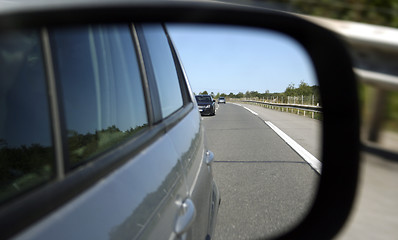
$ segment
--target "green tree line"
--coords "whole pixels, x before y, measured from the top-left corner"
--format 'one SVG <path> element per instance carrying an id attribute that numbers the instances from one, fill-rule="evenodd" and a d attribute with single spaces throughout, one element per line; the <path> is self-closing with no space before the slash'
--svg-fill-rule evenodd
<path id="1" fill-rule="evenodd" d="M 9 146 L 6 139 L 0 139 L 0 157 L 1 161 L 0 168 L 0 202 L 19 194 L 42 183 L 54 177 L 54 150 L 52 146 L 43 146 L 35 142 L 29 146 L 24 145 L 18 146 Z M 123 131 L 114 125 L 110 126 L 106 129 L 98 130 L 92 133 L 88 132 L 84 134 L 72 130 L 68 131 L 69 163 L 71 168 L 83 163 L 95 156 L 109 149 L 113 146 L 120 144 L 136 134 L 148 125 L 144 124 L 143 126 L 139 126 Z"/>
<path id="2" fill-rule="evenodd" d="M 6 139 L 0 139 L 0 157 L 1 161 L 0 168 L 0 203 L 27 190 L 45 181 L 48 181 L 53 175 L 53 168 L 54 154 L 52 146 L 43 146 L 39 144 L 32 144 L 29 146 L 24 145 L 17 147 L 8 146 Z"/>
<path id="3" fill-rule="evenodd" d="M 265 92 L 261 93 L 257 91 L 246 91 L 245 93 L 241 92 L 235 93 L 230 92 L 229 94 L 225 93 L 217 93 L 205 91 L 198 93 L 201 94 L 210 94 L 213 98 L 218 99 L 219 97 L 234 98 L 242 99 L 243 98 L 249 99 L 270 100 L 278 99 L 278 102 L 288 102 L 289 97 L 298 97 L 300 100 L 302 96 L 309 98 L 314 101 L 315 104 L 320 102 L 319 86 L 315 85 L 311 86 L 302 80 L 297 88 L 293 82 L 287 86 L 284 92 L 280 93 L 270 93 L 267 89 Z"/>

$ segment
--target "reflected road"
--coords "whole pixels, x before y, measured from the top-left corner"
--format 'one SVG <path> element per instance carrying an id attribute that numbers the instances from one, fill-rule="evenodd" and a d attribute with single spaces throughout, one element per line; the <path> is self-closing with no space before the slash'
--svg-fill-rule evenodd
<path id="1" fill-rule="evenodd" d="M 215 180 L 219 187 L 222 200 L 217 221 L 215 239 L 249 239 L 267 236 L 269 237 L 282 232 L 291 227 L 305 214 L 311 204 L 316 189 L 319 176 L 311 167 L 264 122 L 267 111 L 277 111 L 257 109 L 258 117 L 241 106 L 228 103 L 220 105 L 214 117 L 202 117 L 207 136 L 207 144 L 209 148 L 215 155 L 215 161 L 213 165 Z M 294 114 L 280 113 L 294 117 Z M 249 106 L 253 111 L 255 106 Z"/>

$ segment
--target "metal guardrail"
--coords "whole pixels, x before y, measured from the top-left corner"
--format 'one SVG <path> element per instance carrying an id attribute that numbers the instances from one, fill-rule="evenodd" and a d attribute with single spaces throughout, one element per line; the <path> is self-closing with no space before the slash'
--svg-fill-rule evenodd
<path id="1" fill-rule="evenodd" d="M 367 132 L 366 140 L 373 142 L 379 141 L 379 136 L 387 101 L 387 93 L 390 91 L 398 91 L 398 67 L 396 59 L 398 55 L 398 29 L 387 27 L 361 23 L 323 18 L 303 15 L 298 15 L 312 22 L 328 29 L 338 34 L 347 44 L 354 66 L 353 70 L 358 80 L 363 83 L 371 86 L 375 88 L 374 101 L 371 111 L 369 123 L 366 130 Z"/>
<path id="2" fill-rule="evenodd" d="M 390 90 L 397 91 L 398 91 L 398 77 L 396 76 L 380 73 L 354 68 L 354 72 L 358 80 L 359 80 L 364 83 L 371 85 L 376 88 L 382 89 L 390 91 Z"/>
<path id="3" fill-rule="evenodd" d="M 274 106 L 275 108 L 277 107 L 281 108 L 283 112 L 283 108 L 286 108 L 286 112 L 288 112 L 290 108 L 292 113 L 293 113 L 293 109 L 297 110 L 297 114 L 300 114 L 300 111 L 302 111 L 304 116 L 306 116 L 306 112 L 311 112 L 312 114 L 312 116 L 310 117 L 314 118 L 314 113 L 322 113 L 322 107 L 318 106 L 306 105 L 294 104 L 274 103 L 260 101 L 248 100 L 239 100 L 240 102 L 253 103 L 261 105 L 266 105 L 273 108 Z"/>
<path id="4" fill-rule="evenodd" d="M 384 74 L 372 72 L 364 70 L 354 69 L 354 71 L 358 80 L 366 84 L 372 85 L 376 89 L 374 93 L 374 100 L 373 105 L 371 108 L 371 112 L 369 122 L 367 129 L 367 134 L 366 139 L 371 142 L 376 142 L 379 140 L 380 132 L 382 125 L 384 117 L 385 109 L 387 102 L 387 94 L 389 90 L 398 89 L 398 78 L 396 77 Z"/>
<path id="5" fill-rule="evenodd" d="M 242 100 L 242 102 L 250 102 L 272 106 L 280 107 L 297 109 L 302 110 L 313 112 L 322 112 L 322 107 L 320 106 L 305 105 L 297 104 L 293 104 L 277 103 L 273 103 L 260 101 L 246 100 Z"/>

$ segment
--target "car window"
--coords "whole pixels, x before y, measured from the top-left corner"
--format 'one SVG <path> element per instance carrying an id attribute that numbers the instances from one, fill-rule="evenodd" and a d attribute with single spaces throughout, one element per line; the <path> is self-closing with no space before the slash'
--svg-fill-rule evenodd
<path id="1" fill-rule="evenodd" d="M 183 106 L 183 100 L 180 85 L 171 50 L 163 27 L 159 24 L 143 24 L 142 26 L 144 38 L 145 38 L 148 49 L 159 94 L 162 116 L 164 118 L 168 116 Z"/>
<path id="2" fill-rule="evenodd" d="M 146 126 L 148 122 L 142 84 L 138 65 L 130 30 L 127 25 L 109 25 L 105 26 L 98 25 L 94 26 L 74 27 L 50 30 L 51 43 L 56 77 L 61 82 L 64 110 L 65 114 L 70 158 L 70 162 L 72 166 L 79 164 L 96 155 L 124 141 Z"/>
<path id="3" fill-rule="evenodd" d="M 196 100 L 199 102 L 211 102 L 212 101 L 210 96 L 196 96 Z"/>
<path id="4" fill-rule="evenodd" d="M 0 203 L 51 179 L 54 175 L 54 154 L 52 143 L 50 118 L 45 75 L 41 45 L 38 31 L 27 30 L 2 33 L 0 37 Z"/>

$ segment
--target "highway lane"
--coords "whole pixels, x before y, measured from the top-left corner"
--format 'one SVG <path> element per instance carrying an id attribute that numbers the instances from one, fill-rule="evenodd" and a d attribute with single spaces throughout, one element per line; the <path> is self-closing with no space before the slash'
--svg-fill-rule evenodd
<path id="1" fill-rule="evenodd" d="M 298 143 L 308 151 L 319 160 L 321 161 L 321 145 L 322 141 L 321 140 L 322 122 L 318 120 L 312 119 L 307 117 L 305 118 L 296 114 L 288 114 L 284 112 L 274 110 L 265 108 L 260 106 L 249 104 L 239 103 L 239 104 L 252 110 L 258 113 L 263 120 L 270 121 L 274 124 Z"/>
<path id="2" fill-rule="evenodd" d="M 320 175 L 315 171 L 260 118 L 242 107 L 232 104 L 221 104 L 214 117 L 202 117 L 207 136 L 207 143 L 209 147 L 215 154 L 214 171 L 215 179 L 220 189 L 222 200 L 217 221 L 215 239 L 249 239 L 275 235 L 293 226 L 306 212 L 311 204 Z"/>

